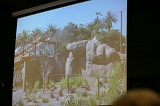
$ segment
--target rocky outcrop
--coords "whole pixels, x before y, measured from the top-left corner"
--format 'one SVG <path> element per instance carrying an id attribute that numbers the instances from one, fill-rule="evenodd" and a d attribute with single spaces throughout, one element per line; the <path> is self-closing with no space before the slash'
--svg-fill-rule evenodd
<path id="1" fill-rule="evenodd" d="M 81 68 L 85 69 L 86 65 L 85 67 L 86 63 L 85 65 L 86 58 L 85 60 L 86 56 L 86 50 L 85 50 L 87 42 L 89 41 L 86 40 L 82 40 L 84 41 L 74 42 L 67 45 L 67 49 L 70 53 L 69 52 L 69 57 L 67 59 L 65 69 L 65 74 L 69 75 L 74 74 L 81 74 Z"/>
<path id="2" fill-rule="evenodd" d="M 75 57 L 74 57 L 72 52 L 70 52 L 69 55 L 69 57 L 67 58 L 65 70 L 65 74 L 70 75 L 73 73 L 74 73 L 75 70 L 76 72 L 76 68 L 77 64 L 76 66 L 76 61 Z M 77 68 L 77 69 L 78 69 L 79 68 Z"/>
<path id="3" fill-rule="evenodd" d="M 109 78 L 110 74 L 110 73 L 113 67 L 114 63 L 114 62 L 119 61 L 120 61 L 120 57 L 118 53 L 112 48 L 106 44 L 100 42 L 95 38 L 90 41 L 89 40 L 86 46 L 86 69 L 87 75 L 92 75 L 97 71 L 99 71 L 99 77 L 103 75 L 105 72 Z"/>
<path id="4" fill-rule="evenodd" d="M 86 45 L 88 41 L 86 40 L 81 40 L 83 41 L 75 42 L 71 43 L 66 46 L 68 47 L 66 47 L 68 51 L 73 52 L 71 53 L 75 56 L 80 56 L 85 53 L 86 53 L 86 49 L 85 51 L 86 47 Z"/>
<path id="5" fill-rule="evenodd" d="M 122 62 L 126 61 L 126 54 L 123 54 L 119 52 L 118 53 Z"/>
<path id="6" fill-rule="evenodd" d="M 70 52 L 66 62 L 65 73 L 69 75 L 74 74 L 91 75 L 92 75 L 97 71 L 99 72 L 99 76 L 103 76 L 104 74 L 105 73 L 107 77 L 110 77 L 110 74 L 115 62 L 118 61 L 125 61 L 125 55 L 117 52 L 112 48 L 106 44 L 102 43 L 99 41 L 94 37 L 93 39 L 88 41 L 86 40 L 81 41 L 77 42 L 74 42 L 67 45 L 67 50 Z M 83 66 L 82 64 L 83 62 Z"/>

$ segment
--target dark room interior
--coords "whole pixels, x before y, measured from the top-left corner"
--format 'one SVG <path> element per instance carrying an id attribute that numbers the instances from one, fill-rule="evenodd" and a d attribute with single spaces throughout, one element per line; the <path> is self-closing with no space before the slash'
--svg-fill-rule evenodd
<path id="1" fill-rule="evenodd" d="M 159 52 L 160 44 L 159 38 L 160 24 L 159 5 L 158 0 L 128 0 L 127 3 L 127 90 L 135 88 L 148 88 L 160 93 L 160 68 L 159 64 L 160 58 L 160 50 Z M 16 18 L 12 16 L 12 13 L 22 10 L 41 5 L 52 2 L 60 1 L 58 0 L 1 0 L 0 5 L 0 21 L 1 25 L 0 48 L 1 52 L 0 53 L 0 61 L 1 61 L 0 65 L 1 69 L 0 80 L 0 106 L 11 106 L 12 102 L 12 87 L 14 59 L 15 40 L 16 36 L 15 37 L 16 31 Z M 63 6 L 72 4 L 77 3 L 82 0 L 67 0 L 72 2 L 61 4 L 56 7 Z M 59 0 L 62 1 L 64 0 Z"/>

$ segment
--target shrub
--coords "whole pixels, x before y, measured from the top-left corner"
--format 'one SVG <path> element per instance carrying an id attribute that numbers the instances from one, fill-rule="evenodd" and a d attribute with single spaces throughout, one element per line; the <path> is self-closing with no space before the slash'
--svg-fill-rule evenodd
<path id="1" fill-rule="evenodd" d="M 96 106 L 96 99 L 94 95 L 89 95 L 86 99 L 85 104 L 88 106 Z"/>
<path id="2" fill-rule="evenodd" d="M 60 82 L 60 87 L 63 88 L 67 88 L 68 82 L 68 77 L 64 77 L 66 78 L 62 78 Z"/>
<path id="3" fill-rule="evenodd" d="M 34 89 L 36 92 L 39 88 L 39 84 L 40 84 L 39 80 L 36 80 L 34 85 Z"/>
<path id="4" fill-rule="evenodd" d="M 33 98 L 33 103 L 37 103 L 36 99 L 36 95 L 34 93 Z"/>
<path id="5" fill-rule="evenodd" d="M 68 106 L 74 106 L 73 102 L 71 101 L 74 99 L 73 95 L 67 95 L 65 99 L 61 102 L 63 104 L 61 105 Z"/>
<path id="6" fill-rule="evenodd" d="M 46 90 L 47 87 L 48 79 L 44 80 L 44 87 Z"/>
<path id="7" fill-rule="evenodd" d="M 82 76 L 80 76 L 76 77 L 76 81 L 75 79 L 76 83 L 77 88 L 78 87 L 82 86 L 83 78 Z"/>
<path id="8" fill-rule="evenodd" d="M 123 84 L 124 86 L 126 78 L 123 78 L 123 77 L 125 73 L 123 71 L 125 70 L 122 70 L 122 66 L 121 63 L 116 62 L 114 66 L 112 71 L 110 80 L 108 81 L 108 85 L 109 85 L 107 89 L 106 88 L 107 95 L 103 98 L 105 99 L 105 103 L 108 105 L 112 104 L 112 102 L 116 100 L 121 94 L 123 92 L 121 92 L 123 88 L 122 87 L 121 85 Z"/>
<path id="9" fill-rule="evenodd" d="M 25 93 L 26 98 L 27 102 L 33 101 L 31 99 L 31 98 L 30 94 L 31 96 L 31 92 L 30 89 L 27 89 Z"/>
<path id="10" fill-rule="evenodd" d="M 18 106 L 24 106 L 24 104 L 21 98 L 20 99 L 18 103 Z"/>
<path id="11" fill-rule="evenodd" d="M 84 104 L 83 100 L 84 101 L 82 97 L 75 97 L 72 95 L 67 95 L 65 99 L 61 102 L 62 105 L 67 106 L 83 106 L 83 102 Z"/>
<path id="12" fill-rule="evenodd" d="M 44 103 L 48 103 L 49 102 L 48 98 L 42 98 L 42 102 Z"/>
<path id="13" fill-rule="evenodd" d="M 49 83 L 49 88 L 52 88 L 54 85 L 54 80 L 53 82 L 50 78 Z"/>

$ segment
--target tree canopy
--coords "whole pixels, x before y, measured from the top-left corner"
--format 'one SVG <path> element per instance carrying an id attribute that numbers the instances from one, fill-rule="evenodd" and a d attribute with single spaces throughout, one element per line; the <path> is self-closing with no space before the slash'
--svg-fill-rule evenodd
<path id="1" fill-rule="evenodd" d="M 35 39 L 40 36 L 44 36 L 46 35 L 51 36 L 53 37 L 49 40 L 56 42 L 59 46 L 57 47 L 59 52 L 62 51 L 66 51 L 66 45 L 72 42 L 78 41 L 81 40 L 89 40 L 93 38 L 95 36 L 102 42 L 107 44 L 118 51 L 119 51 L 120 39 L 120 31 L 117 29 L 112 29 L 113 27 L 113 23 L 115 23 L 119 20 L 117 20 L 117 16 L 114 12 L 110 11 L 107 11 L 107 13 L 104 17 L 101 13 L 102 12 L 95 12 L 96 16 L 91 22 L 85 24 L 81 24 L 79 25 L 72 22 L 70 22 L 65 26 L 62 29 L 58 28 L 57 27 L 55 24 L 49 24 L 45 31 L 40 28 L 37 27 L 31 31 L 25 30 L 22 31 L 22 33 L 18 34 L 16 40 L 16 47 L 26 40 L 30 43 Z M 126 44 L 126 37 L 125 35 L 123 36 L 122 34 L 122 43 L 125 44 Z M 30 32 L 32 33 L 29 33 Z"/>

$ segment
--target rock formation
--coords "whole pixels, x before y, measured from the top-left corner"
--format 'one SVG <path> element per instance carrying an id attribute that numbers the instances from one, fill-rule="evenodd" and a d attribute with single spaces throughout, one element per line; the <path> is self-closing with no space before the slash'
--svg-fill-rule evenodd
<path id="1" fill-rule="evenodd" d="M 110 74 L 115 62 L 118 61 L 125 61 L 125 54 L 121 54 L 121 53 L 114 51 L 116 50 L 112 48 L 106 44 L 102 43 L 99 41 L 94 37 L 93 39 L 88 41 L 86 40 L 84 40 L 76 42 L 71 43 L 67 45 L 67 49 L 70 53 L 69 52 L 69 57 L 67 58 L 65 70 L 65 74 L 71 75 L 72 74 L 92 75 L 97 71 L 99 72 L 99 77 L 105 74 L 106 72 L 106 76 L 109 77 L 110 77 Z"/>

